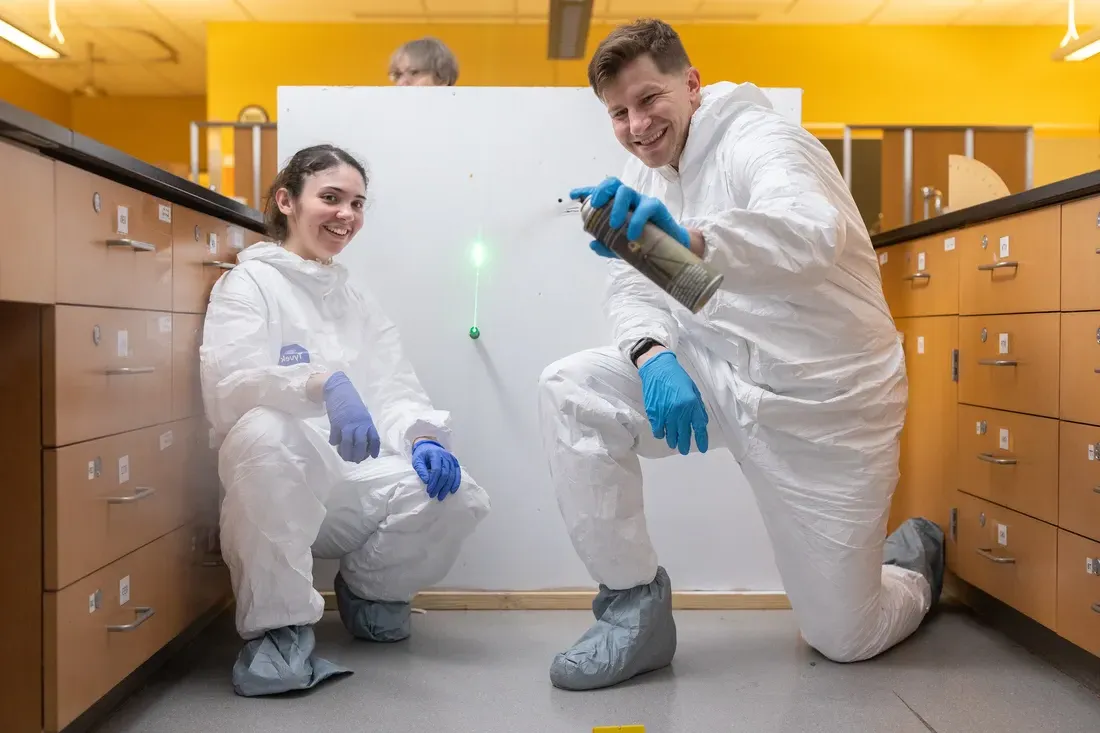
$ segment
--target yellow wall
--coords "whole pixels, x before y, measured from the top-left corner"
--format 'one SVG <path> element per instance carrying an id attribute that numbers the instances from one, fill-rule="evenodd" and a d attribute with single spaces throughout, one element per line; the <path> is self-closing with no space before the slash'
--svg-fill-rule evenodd
<path id="1" fill-rule="evenodd" d="M 78 132 L 147 162 L 186 176 L 189 169 L 189 123 L 206 119 L 206 98 L 201 96 L 187 97 L 106 97 L 96 98 L 74 97 L 72 101 L 72 128 Z"/>
<path id="2" fill-rule="evenodd" d="M 70 114 L 69 95 L 36 79 L 11 65 L 0 62 L 0 99 L 66 127 L 70 125 Z"/>
<path id="3" fill-rule="evenodd" d="M 704 25 L 679 28 L 693 62 L 701 69 L 705 81 L 749 80 L 764 86 L 797 86 L 805 89 L 803 116 L 806 122 L 1023 124 L 1050 123 L 1096 126 L 1100 117 L 1100 63 L 1064 64 L 1048 58 L 1065 30 L 1051 27 L 913 27 Z M 460 85 L 585 85 L 585 61 L 547 61 L 545 25 L 435 25 L 212 23 L 207 28 L 207 94 L 209 119 L 232 120 L 246 103 L 262 104 L 275 118 L 277 85 L 387 85 L 387 61 L 394 48 L 406 40 L 429 34 L 439 36 L 455 51 L 461 65 Z M 610 28 L 594 26 L 590 34 L 589 52 Z"/>

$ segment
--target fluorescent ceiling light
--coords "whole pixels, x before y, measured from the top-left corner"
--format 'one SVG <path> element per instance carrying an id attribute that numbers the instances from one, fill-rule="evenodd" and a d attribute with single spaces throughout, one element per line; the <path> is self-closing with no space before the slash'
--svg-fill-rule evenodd
<path id="1" fill-rule="evenodd" d="M 592 11 L 593 0 L 551 0 L 549 15 L 549 40 L 548 59 L 578 59 L 584 56 Z"/>
<path id="2" fill-rule="evenodd" d="M 40 59 L 60 59 L 60 53 L 3 20 L 0 20 L 0 38 L 10 43 L 20 49 Z"/>
<path id="3" fill-rule="evenodd" d="M 1100 27 L 1097 27 L 1060 47 L 1053 53 L 1051 58 L 1056 61 L 1082 61 L 1100 53 Z"/>

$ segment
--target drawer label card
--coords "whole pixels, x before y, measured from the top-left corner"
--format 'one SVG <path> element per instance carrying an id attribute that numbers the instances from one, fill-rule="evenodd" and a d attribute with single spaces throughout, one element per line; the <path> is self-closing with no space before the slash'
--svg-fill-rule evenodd
<path id="1" fill-rule="evenodd" d="M 171 333 L 172 329 L 172 320 L 171 316 L 164 315 L 159 317 L 158 322 L 158 326 L 160 333 Z"/>
<path id="2" fill-rule="evenodd" d="M 208 436 L 209 448 L 212 450 L 216 448 L 216 434 L 214 428 L 210 428 L 208 432 Z"/>
<path id="3" fill-rule="evenodd" d="M 130 576 L 126 576 L 119 581 L 119 596 L 120 606 L 127 604 L 130 600 Z"/>
<path id="4" fill-rule="evenodd" d="M 999 244 L 999 258 L 1006 258 L 1010 256 L 1010 245 L 1009 243 L 1010 239 L 1008 235 L 1000 237 Z"/>
<path id="5" fill-rule="evenodd" d="M 925 340 L 923 336 L 917 336 L 917 354 L 924 354 L 925 348 Z"/>
<path id="6" fill-rule="evenodd" d="M 1003 546 L 1007 546 L 1007 526 L 1002 524 L 997 523 L 997 540 L 999 545 Z"/>
<path id="7" fill-rule="evenodd" d="M 1009 353 L 1009 333 L 1000 333 L 998 339 L 998 353 L 1001 355 L 1005 355 Z"/>
<path id="8" fill-rule="evenodd" d="M 1086 557 L 1086 573 L 1093 575 L 1100 575 L 1100 560 Z"/>
<path id="9" fill-rule="evenodd" d="M 1001 428 L 999 431 L 999 448 L 1002 450 L 1009 450 L 1009 430 L 1005 428 Z"/>
<path id="10" fill-rule="evenodd" d="M 955 248 L 955 237 L 950 237 L 944 239 L 944 251 L 953 251 Z"/>
<path id="11" fill-rule="evenodd" d="M 1088 444 L 1088 461 L 1096 461 L 1098 458 L 1097 444 Z"/>
<path id="12" fill-rule="evenodd" d="M 918 272 L 922 272 L 925 270 L 926 262 L 925 252 L 919 252 L 918 255 L 918 261 L 917 268 Z"/>
<path id="13" fill-rule="evenodd" d="M 124 329 L 118 331 L 117 340 L 117 356 L 120 358 L 126 358 L 129 356 L 128 339 L 128 331 Z"/>
<path id="14" fill-rule="evenodd" d="M 882 252 L 879 257 L 879 262 L 880 266 L 885 265 L 888 261 L 888 252 Z"/>
<path id="15" fill-rule="evenodd" d="M 211 231 L 208 235 L 208 250 L 210 254 L 216 254 L 218 245 L 217 234 Z"/>
<path id="16" fill-rule="evenodd" d="M 118 458 L 118 468 L 119 484 L 124 484 L 129 481 L 130 473 L 129 458 L 127 454 Z"/>
<path id="17" fill-rule="evenodd" d="M 121 205 L 117 207 L 117 221 L 116 226 L 118 234 L 128 234 L 128 208 Z"/>
<path id="18" fill-rule="evenodd" d="M 232 228 L 229 233 L 229 244 L 232 249 L 237 250 L 243 250 L 244 246 L 243 241 L 243 232 L 237 228 Z"/>
<path id="19" fill-rule="evenodd" d="M 171 223 L 172 219 L 171 210 L 171 206 L 164 204 L 158 204 L 158 217 L 161 222 Z"/>
<path id="20" fill-rule="evenodd" d="M 89 595 L 89 614 L 93 613 L 97 610 L 102 607 L 102 591 L 98 589 Z"/>
<path id="21" fill-rule="evenodd" d="M 173 432 L 170 430 L 160 435 L 160 450 L 165 450 L 173 444 Z"/>
<path id="22" fill-rule="evenodd" d="M 986 434 L 987 428 L 987 424 L 985 420 L 981 420 L 976 422 L 976 435 L 982 435 Z"/>

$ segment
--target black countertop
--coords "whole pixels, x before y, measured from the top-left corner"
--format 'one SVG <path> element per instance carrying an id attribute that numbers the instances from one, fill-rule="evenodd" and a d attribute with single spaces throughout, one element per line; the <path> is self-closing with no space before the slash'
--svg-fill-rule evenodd
<path id="1" fill-rule="evenodd" d="M 1100 194 L 1100 170 L 1045 185 L 1016 194 L 962 209 L 874 235 L 871 239 L 875 249 L 920 238 L 1052 205 Z"/>
<path id="2" fill-rule="evenodd" d="M 7 140 L 38 150 L 43 155 L 64 162 L 170 202 L 258 232 L 263 232 L 263 218 L 260 212 L 232 199 L 144 162 L 0 100 L 0 141 Z M 11 171 L 0 171 L 0 175 L 19 174 Z"/>

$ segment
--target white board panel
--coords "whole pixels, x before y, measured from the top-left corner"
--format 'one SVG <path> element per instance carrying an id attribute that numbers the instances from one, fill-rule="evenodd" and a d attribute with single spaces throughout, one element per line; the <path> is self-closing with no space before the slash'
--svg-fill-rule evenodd
<path id="1" fill-rule="evenodd" d="M 570 211 L 569 190 L 620 173 L 627 154 L 614 139 L 606 112 L 588 88 L 364 88 L 283 87 L 279 89 L 279 157 L 283 162 L 301 147 L 326 141 L 344 147 L 368 164 L 370 179 L 365 227 L 340 258 L 358 282 L 373 291 L 400 328 L 406 352 L 436 405 L 452 412 L 456 456 L 492 497 L 493 512 L 469 540 L 442 587 L 489 590 L 527 590 L 594 585 L 571 547 L 556 503 L 540 441 L 536 408 L 537 378 L 547 365 L 571 352 L 608 343 L 609 331 L 601 306 L 607 265 L 591 253 L 577 213 Z M 782 588 L 755 501 L 737 465 L 726 451 L 644 462 L 646 503 L 651 535 L 676 589 L 778 591 Z M 479 241 L 486 251 L 478 293 L 480 340 L 471 340 L 476 280 L 471 248 Z M 801 90 L 765 90 L 787 114 L 800 120 Z M 318 567 L 316 587 L 330 589 L 335 567 L 329 562 Z"/>

